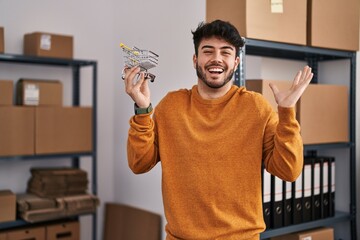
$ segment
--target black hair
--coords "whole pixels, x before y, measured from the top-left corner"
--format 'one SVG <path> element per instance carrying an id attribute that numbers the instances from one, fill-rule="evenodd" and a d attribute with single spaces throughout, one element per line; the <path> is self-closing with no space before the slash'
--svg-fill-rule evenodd
<path id="1" fill-rule="evenodd" d="M 201 22 L 195 31 L 192 31 L 195 50 L 195 53 L 198 57 L 198 48 L 200 44 L 201 40 L 215 36 L 225 40 L 236 48 L 236 56 L 240 56 L 239 55 L 240 48 L 244 46 L 244 42 L 235 26 L 228 22 L 220 20 L 215 20 L 209 23 Z"/>

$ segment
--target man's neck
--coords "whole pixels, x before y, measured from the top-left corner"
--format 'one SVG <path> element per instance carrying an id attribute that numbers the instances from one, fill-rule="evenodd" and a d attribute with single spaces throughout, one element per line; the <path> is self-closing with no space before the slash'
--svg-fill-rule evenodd
<path id="1" fill-rule="evenodd" d="M 209 87 L 206 85 L 200 80 L 198 82 L 198 91 L 200 96 L 204 99 L 210 100 L 211 99 L 215 99 L 219 98 L 223 96 L 230 90 L 232 85 L 232 81 L 228 82 L 227 84 L 220 88 L 213 88 Z"/>

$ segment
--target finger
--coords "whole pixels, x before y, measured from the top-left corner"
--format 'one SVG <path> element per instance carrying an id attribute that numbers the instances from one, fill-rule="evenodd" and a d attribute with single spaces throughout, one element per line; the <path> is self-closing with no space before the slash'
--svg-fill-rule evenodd
<path id="1" fill-rule="evenodd" d="M 125 73 L 125 78 L 124 80 L 126 85 L 133 85 L 133 81 L 136 75 L 139 73 L 140 69 L 139 67 L 133 67 L 131 68 L 126 70 Z"/>
<path id="2" fill-rule="evenodd" d="M 131 94 L 134 90 L 135 85 L 134 84 L 134 80 L 136 76 L 140 70 L 136 67 L 134 67 L 129 69 L 128 69 L 125 74 L 125 78 L 124 80 L 126 92 L 129 94 Z"/>
<path id="3" fill-rule="evenodd" d="M 313 76 L 312 70 L 309 66 L 308 71 L 306 77 L 306 81 L 311 81 L 311 80 Z"/>
<path id="4" fill-rule="evenodd" d="M 134 86 L 134 87 L 138 88 L 142 88 L 141 87 L 145 80 L 144 73 L 145 72 L 141 72 L 140 74 L 139 72 L 139 77 L 140 77 Z"/>
<path id="5" fill-rule="evenodd" d="M 311 74 L 311 70 L 312 70 L 309 66 L 305 66 L 304 69 L 304 73 L 302 77 L 303 77 L 302 80 L 307 82 L 309 78 L 309 77 Z"/>
<path id="6" fill-rule="evenodd" d="M 294 87 L 299 84 L 300 80 L 302 77 L 302 71 L 301 70 L 299 71 L 298 72 L 295 76 L 294 80 L 293 81 L 292 87 Z"/>
<path id="7" fill-rule="evenodd" d="M 121 77 L 123 81 L 125 79 L 125 75 L 127 71 L 128 70 L 131 68 L 125 65 L 122 71 L 122 73 Z"/>
<path id="8" fill-rule="evenodd" d="M 149 84 L 148 86 L 149 82 L 148 79 L 145 78 L 145 74 L 143 74 L 144 76 L 144 80 L 142 85 L 141 86 L 141 92 L 144 92 L 142 93 L 147 94 L 149 90 Z"/>
<path id="9" fill-rule="evenodd" d="M 275 84 L 271 83 L 269 83 L 269 85 L 275 97 L 279 92 L 279 90 Z"/>

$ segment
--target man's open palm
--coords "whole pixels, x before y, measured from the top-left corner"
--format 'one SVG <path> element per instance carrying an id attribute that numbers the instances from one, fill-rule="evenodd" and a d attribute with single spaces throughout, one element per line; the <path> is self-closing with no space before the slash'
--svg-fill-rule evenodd
<path id="1" fill-rule="evenodd" d="M 313 76 L 313 74 L 310 67 L 309 66 L 305 66 L 303 70 L 298 72 L 295 77 L 292 86 L 287 90 L 283 91 L 279 91 L 275 84 L 271 83 L 269 84 L 271 89 L 272 89 L 275 99 L 277 103 L 280 107 L 294 107 L 301 96 L 310 82 Z"/>

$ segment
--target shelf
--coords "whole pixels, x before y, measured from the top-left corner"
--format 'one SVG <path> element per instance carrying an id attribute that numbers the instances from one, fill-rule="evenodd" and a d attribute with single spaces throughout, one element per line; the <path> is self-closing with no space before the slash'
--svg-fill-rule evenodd
<path id="1" fill-rule="evenodd" d="M 266 231 L 261 234 L 261 239 L 266 239 L 272 237 L 278 236 L 291 233 L 310 229 L 330 225 L 336 223 L 347 221 L 349 221 L 352 219 L 350 213 L 338 212 L 336 212 L 334 217 L 326 218 L 308 222 L 300 224 L 293 225 L 275 229 L 270 229 Z"/>
<path id="2" fill-rule="evenodd" d="M 55 219 L 43 221 L 41 221 L 34 223 L 27 222 L 23 220 L 19 219 L 15 220 L 16 221 L 4 222 L 0 223 L 0 230 L 6 230 L 14 228 L 27 227 L 32 227 L 38 225 L 49 224 L 62 223 L 66 221 L 71 221 L 76 220 L 79 218 L 77 217 L 84 216 L 93 215 L 93 213 L 89 213 L 87 214 L 83 214 L 75 216 L 72 216 Z"/>
<path id="3" fill-rule="evenodd" d="M 9 161 L 24 160 L 51 159 L 67 158 L 86 157 L 90 157 L 94 155 L 92 152 L 82 152 L 80 153 L 76 153 L 56 154 L 48 154 L 36 155 L 32 155 L 12 156 L 0 156 L 0 161 Z"/>
<path id="4" fill-rule="evenodd" d="M 304 145 L 304 151 L 321 150 L 331 149 L 340 148 L 350 148 L 354 146 L 355 146 L 355 144 L 350 142 L 346 142 L 342 143 L 337 143 L 319 144 L 308 144 Z"/>
<path id="5" fill-rule="evenodd" d="M 96 61 L 89 60 L 67 59 L 52 58 L 44 57 L 29 56 L 13 54 L 0 54 L 0 62 L 18 63 L 31 64 L 45 65 L 60 66 L 88 66 L 96 64 Z"/>
<path id="6" fill-rule="evenodd" d="M 356 207 L 356 137 L 355 133 L 356 125 L 356 117 L 355 113 L 356 105 L 356 52 L 322 48 L 307 46 L 283 43 L 252 39 L 245 39 L 245 45 L 241 51 L 239 56 L 241 60 L 240 65 L 235 74 L 235 80 L 234 84 L 238 86 L 245 86 L 246 72 L 246 56 L 250 55 L 264 57 L 285 59 L 290 60 L 305 61 L 313 70 L 314 75 L 312 83 L 318 83 L 319 61 L 340 60 L 345 60 L 349 61 L 350 68 L 349 77 L 349 142 L 344 142 L 321 144 L 308 144 L 304 145 L 304 153 L 314 151 L 315 155 L 317 150 L 343 149 L 349 152 L 350 168 L 349 172 L 350 204 L 348 213 L 340 212 L 336 212 L 334 217 L 284 227 L 275 229 L 270 229 L 261 234 L 261 239 L 265 239 L 276 236 L 310 229 L 323 226 L 331 226 L 336 223 L 343 222 L 349 222 L 350 234 L 352 240 L 357 240 Z"/>
<path id="7" fill-rule="evenodd" d="M 273 42 L 260 40 L 250 39 L 245 39 L 245 46 L 246 50 L 245 54 L 277 58 L 287 59 L 300 60 L 315 58 L 319 60 L 348 59 L 352 57 L 357 53 L 354 52 L 329 49 L 298 45 Z"/>
<path id="8" fill-rule="evenodd" d="M 92 116 L 93 121 L 92 126 L 92 151 L 86 152 L 79 152 L 60 154 L 23 155 L 17 156 L 4 156 L 0 157 L 0 161 L 6 162 L 7 161 L 32 161 L 53 159 L 68 158 L 71 162 L 73 167 L 80 168 L 80 157 L 87 157 L 91 158 L 92 167 L 91 174 L 91 193 L 97 196 L 97 120 L 97 61 L 91 60 L 69 59 L 29 56 L 13 54 L 0 54 L 0 62 L 10 64 L 20 64 L 48 66 L 70 68 L 72 71 L 72 106 L 80 106 L 80 83 L 81 67 L 88 67 L 92 68 L 92 109 L 93 107 Z M 11 228 L 35 226 L 39 224 L 52 223 L 74 219 L 78 219 L 78 216 L 71 217 L 36 223 L 29 223 L 21 220 L 11 221 L 13 222 L 0 223 L 0 230 L 10 229 Z M 89 214 L 83 214 L 79 216 L 88 215 L 92 215 L 92 239 L 95 240 L 97 235 L 97 212 Z"/>

